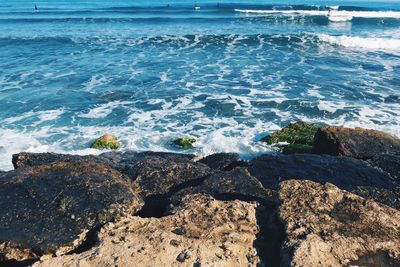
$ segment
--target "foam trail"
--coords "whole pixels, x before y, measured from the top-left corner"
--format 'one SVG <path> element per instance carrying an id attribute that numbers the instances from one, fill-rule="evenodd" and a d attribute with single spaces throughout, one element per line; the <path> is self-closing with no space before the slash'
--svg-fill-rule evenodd
<path id="1" fill-rule="evenodd" d="M 383 50 L 396 51 L 400 51 L 400 39 L 384 38 L 366 38 L 347 36 L 335 36 L 324 34 L 319 34 L 318 37 L 321 41 L 346 47 L 351 48 L 360 48 L 374 50 Z"/>
<path id="2" fill-rule="evenodd" d="M 331 16 L 346 17 L 369 18 L 400 18 L 400 12 L 392 11 L 331 11 L 330 14 Z M 235 9 L 236 12 L 254 14 L 261 14 L 270 15 L 268 14 L 277 15 L 299 15 L 320 16 L 328 16 L 330 11 L 306 10 L 251 10 Z"/>

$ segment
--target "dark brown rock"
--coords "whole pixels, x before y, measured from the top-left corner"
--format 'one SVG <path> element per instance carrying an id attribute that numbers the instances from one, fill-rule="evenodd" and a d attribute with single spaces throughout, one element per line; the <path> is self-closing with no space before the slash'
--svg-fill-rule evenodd
<path id="1" fill-rule="evenodd" d="M 157 156 L 149 156 L 137 161 L 130 169 L 128 175 L 134 182 L 134 187 L 137 192 L 139 192 L 141 196 L 145 197 L 154 195 L 167 194 L 170 190 L 179 186 L 185 187 L 196 181 L 205 177 L 210 174 L 210 168 L 203 164 L 195 162 L 185 161 L 175 161 Z"/>
<path id="2" fill-rule="evenodd" d="M 171 200 L 175 205 L 179 203 L 182 198 L 186 195 L 198 193 L 208 194 L 218 199 L 225 200 L 230 200 L 235 199 L 249 201 L 257 201 L 261 203 L 269 205 L 278 203 L 278 197 L 277 192 L 263 187 L 259 180 L 249 174 L 249 172 L 244 168 L 236 168 L 228 172 L 217 171 L 205 178 L 205 179 L 201 184 L 183 189 L 175 193 L 171 196 Z"/>
<path id="3" fill-rule="evenodd" d="M 336 157 L 325 155 L 301 154 L 296 154 L 292 155 L 265 155 L 252 159 L 249 163 L 249 168 L 250 174 L 259 179 L 266 188 L 277 190 L 281 181 L 292 179 L 305 179 L 323 183 L 327 182 L 332 183 L 342 189 L 350 190 L 356 186 L 371 186 L 379 188 L 393 188 L 396 184 L 388 174 L 380 170 L 375 168 L 363 161 L 346 157 Z"/>
<path id="4" fill-rule="evenodd" d="M 13 155 L 12 160 L 15 169 L 23 167 L 32 167 L 55 162 L 60 161 L 68 161 L 77 163 L 82 162 L 95 162 L 101 164 L 106 164 L 111 166 L 116 167 L 113 163 L 105 158 L 97 156 L 91 155 L 83 156 L 66 154 L 46 153 L 37 153 L 21 152 Z"/>
<path id="5" fill-rule="evenodd" d="M 305 266 L 309 267 L 330 266 L 334 267 L 345 266 L 400 266 L 400 211 L 388 207 L 365 199 L 340 189 L 330 183 L 323 185 L 310 181 L 289 180 L 281 183 L 280 195 L 281 203 L 279 215 L 285 224 L 286 237 L 281 250 L 281 266 Z"/>
<path id="6" fill-rule="evenodd" d="M 221 170 L 230 169 L 237 165 L 243 165 L 243 163 L 240 158 L 239 154 L 235 153 L 217 153 L 208 156 L 198 161 L 208 166 L 213 169 Z"/>
<path id="7" fill-rule="evenodd" d="M 73 161 L 59 161 L 28 168 L 21 168 L 7 173 L 0 178 L 0 257 L 3 261 L 12 259 L 25 260 L 39 257 L 44 254 L 62 254 L 70 251 L 80 246 L 85 239 L 86 235 L 125 212 L 136 212 L 142 205 L 141 201 L 132 190 L 131 180 L 107 165 L 95 162 L 81 162 L 77 164 Z"/>
<path id="8" fill-rule="evenodd" d="M 400 152 L 400 139 L 384 132 L 359 128 L 352 129 L 333 126 L 329 126 L 320 128 L 315 135 L 314 140 L 313 153 L 320 154 L 327 154 L 335 156 L 346 156 L 361 159 L 369 159 L 378 154 L 385 154 L 389 153 Z"/>
<path id="9" fill-rule="evenodd" d="M 165 152 L 159 152 L 147 151 L 141 152 L 127 151 L 123 152 L 113 151 L 100 154 L 99 156 L 107 159 L 117 165 L 125 168 L 126 169 L 131 168 L 139 160 L 141 160 L 147 157 L 157 157 L 165 159 L 170 161 L 177 162 L 186 162 L 193 161 L 196 155 L 190 154 L 175 153 Z"/>
<path id="10" fill-rule="evenodd" d="M 388 173 L 399 183 L 400 183 L 400 152 L 396 153 L 390 154 L 379 154 L 368 160 L 369 163 L 375 167 L 379 168 Z"/>

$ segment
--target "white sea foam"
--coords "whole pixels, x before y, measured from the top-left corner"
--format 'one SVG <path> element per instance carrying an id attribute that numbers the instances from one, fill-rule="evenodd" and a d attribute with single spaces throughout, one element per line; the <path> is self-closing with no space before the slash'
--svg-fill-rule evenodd
<path id="1" fill-rule="evenodd" d="M 111 114 L 113 110 L 114 109 L 120 106 L 124 106 L 129 104 L 132 102 L 126 101 L 113 101 L 108 103 L 100 105 L 96 107 L 89 110 L 89 112 L 83 113 L 78 114 L 79 117 L 86 118 L 90 118 L 95 119 L 104 118 Z"/>
<path id="2" fill-rule="evenodd" d="M 321 41 L 342 46 L 350 48 L 359 48 L 373 50 L 383 50 L 396 51 L 400 51 L 400 39 L 382 38 L 367 38 L 348 36 L 335 36 L 324 34 L 319 34 L 318 37 Z"/>
<path id="3" fill-rule="evenodd" d="M 26 112 L 18 116 L 15 116 L 7 118 L 3 120 L 5 123 L 9 123 L 12 124 L 20 121 L 26 119 L 34 117 L 38 119 L 31 126 L 35 126 L 43 122 L 48 121 L 56 120 L 58 117 L 64 113 L 64 109 L 56 109 L 54 110 L 36 111 L 32 111 Z"/>
<path id="4" fill-rule="evenodd" d="M 396 11 L 335 11 L 330 11 L 308 10 L 253 10 L 235 9 L 236 12 L 251 14 L 268 15 L 295 15 L 318 16 L 327 16 L 329 15 L 341 17 L 347 17 L 368 18 L 400 18 L 400 12 Z"/>
<path id="5" fill-rule="evenodd" d="M 352 20 L 354 18 L 350 16 L 341 16 L 333 15 L 335 16 L 330 15 L 329 17 L 328 15 L 328 19 L 333 22 L 347 22 Z"/>
<path id="6" fill-rule="evenodd" d="M 102 85 L 106 83 L 107 82 L 107 78 L 103 75 L 95 75 L 91 77 L 90 81 L 89 81 L 85 84 L 84 91 L 90 92 L 97 87 Z"/>
<path id="7" fill-rule="evenodd" d="M 323 101 L 319 101 L 318 105 L 316 106 L 320 109 L 319 110 L 329 111 L 327 112 L 333 113 L 337 111 L 338 109 L 342 109 L 347 106 L 345 102 L 339 102 Z"/>

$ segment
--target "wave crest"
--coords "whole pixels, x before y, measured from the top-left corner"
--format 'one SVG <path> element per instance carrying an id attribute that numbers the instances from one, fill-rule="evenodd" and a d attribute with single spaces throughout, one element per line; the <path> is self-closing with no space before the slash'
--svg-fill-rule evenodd
<path id="1" fill-rule="evenodd" d="M 324 34 L 319 34 L 318 37 L 321 41 L 329 43 L 338 45 L 349 48 L 358 48 L 374 50 L 383 50 L 396 51 L 400 51 L 400 39 L 384 38 L 367 38 L 347 36 L 335 36 Z"/>

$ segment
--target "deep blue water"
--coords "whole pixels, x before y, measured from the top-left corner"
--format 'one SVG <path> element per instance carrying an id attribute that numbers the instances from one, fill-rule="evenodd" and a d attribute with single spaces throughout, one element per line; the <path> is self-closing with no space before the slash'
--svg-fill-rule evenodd
<path id="1" fill-rule="evenodd" d="M 225 151 L 238 152 L 246 157 L 272 150 L 256 141 L 265 134 L 296 120 L 348 126 L 358 126 L 384 130 L 400 136 L 400 2 L 340 1 L 235 1 L 196 1 L 201 9 L 195 10 L 191 1 L 78 1 L 74 0 L 20 1 L 2 0 L 0 4 L 0 169 L 11 169 L 11 154 L 21 151 L 47 151 L 77 153 L 97 153 L 87 147 L 93 139 L 106 132 L 117 135 L 123 143 L 123 149 L 146 150 L 178 150 L 171 145 L 171 140 L 180 135 L 192 135 L 198 139 L 197 148 L 192 152 L 202 154 Z M 38 11 L 33 10 L 36 3 Z"/>

